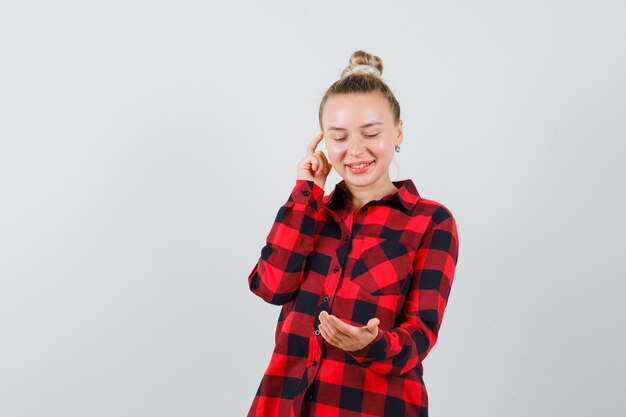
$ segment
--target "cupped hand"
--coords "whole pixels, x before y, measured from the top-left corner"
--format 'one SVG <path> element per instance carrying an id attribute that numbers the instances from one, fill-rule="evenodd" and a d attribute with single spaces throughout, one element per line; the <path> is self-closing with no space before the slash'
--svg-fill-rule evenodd
<path id="1" fill-rule="evenodd" d="M 375 317 L 369 320 L 366 326 L 361 327 L 353 326 L 341 320 L 337 316 L 329 315 L 327 311 L 322 311 L 319 316 L 320 322 L 319 328 L 322 335 L 327 342 L 346 351 L 354 351 L 362 349 L 373 341 L 378 335 L 380 320 Z"/>
<path id="2" fill-rule="evenodd" d="M 306 155 L 297 165 L 297 179 L 311 180 L 323 189 L 327 178 L 332 168 L 332 167 L 324 153 L 320 150 L 316 151 L 317 146 L 323 138 L 323 133 L 321 133 L 313 139 L 313 141 L 307 146 Z"/>

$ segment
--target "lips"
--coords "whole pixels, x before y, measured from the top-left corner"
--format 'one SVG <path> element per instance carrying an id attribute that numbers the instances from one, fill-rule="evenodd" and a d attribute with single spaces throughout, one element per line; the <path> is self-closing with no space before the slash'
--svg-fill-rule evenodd
<path id="1" fill-rule="evenodd" d="M 373 160 L 371 161 L 360 161 L 350 164 L 345 164 L 349 167 L 354 168 L 362 168 L 367 166 L 374 162 Z"/>

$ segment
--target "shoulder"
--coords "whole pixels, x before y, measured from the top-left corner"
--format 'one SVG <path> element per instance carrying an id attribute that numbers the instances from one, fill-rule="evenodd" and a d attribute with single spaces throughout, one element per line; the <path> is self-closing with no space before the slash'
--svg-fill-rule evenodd
<path id="1" fill-rule="evenodd" d="M 456 221 L 451 209 L 445 204 L 437 200 L 426 198 L 420 198 L 413 212 L 413 220 L 416 227 L 419 232 L 420 236 L 430 236 L 433 241 L 440 247 L 448 251 L 455 251 L 458 246 L 458 233 Z"/>
<path id="2" fill-rule="evenodd" d="M 439 249 L 451 254 L 456 265 L 458 255 L 459 239 L 456 221 L 450 209 L 445 205 L 438 201 L 428 199 L 420 198 L 415 210 L 422 226 L 423 238 L 427 236 L 426 243 L 430 249 Z"/>
<path id="3" fill-rule="evenodd" d="M 439 225 L 447 220 L 454 222 L 454 217 L 451 210 L 447 206 L 440 202 L 432 199 L 420 198 L 416 205 L 413 215 L 416 216 L 429 219 L 433 226 Z"/>

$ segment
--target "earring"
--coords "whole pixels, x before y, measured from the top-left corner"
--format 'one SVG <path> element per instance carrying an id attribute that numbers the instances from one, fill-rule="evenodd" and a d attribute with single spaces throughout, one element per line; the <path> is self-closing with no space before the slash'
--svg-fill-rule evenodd
<path id="1" fill-rule="evenodd" d="M 395 146 L 395 150 L 396 152 L 400 152 L 400 146 L 396 144 Z"/>

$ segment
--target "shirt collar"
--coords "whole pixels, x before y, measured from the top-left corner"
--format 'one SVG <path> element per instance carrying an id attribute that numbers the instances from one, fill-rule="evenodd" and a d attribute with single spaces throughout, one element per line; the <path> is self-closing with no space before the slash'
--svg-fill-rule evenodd
<path id="1" fill-rule="evenodd" d="M 385 204 L 394 205 L 402 207 L 407 211 L 412 210 L 421 197 L 420 196 L 412 180 L 410 179 L 404 179 L 406 180 L 392 181 L 393 183 L 398 189 L 397 191 L 390 195 L 378 200 L 381 204 Z M 347 187 L 345 180 L 342 180 L 336 184 L 335 188 L 328 197 L 327 206 L 332 209 L 338 209 L 346 206 L 346 200 L 352 197 Z"/>

